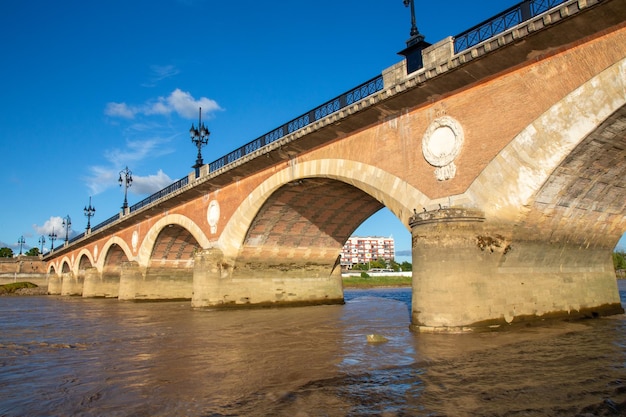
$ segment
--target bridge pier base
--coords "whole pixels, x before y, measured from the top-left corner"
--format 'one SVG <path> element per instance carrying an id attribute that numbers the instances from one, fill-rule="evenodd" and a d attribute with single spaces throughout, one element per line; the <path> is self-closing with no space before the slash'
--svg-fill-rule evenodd
<path id="1" fill-rule="evenodd" d="M 118 296 L 119 290 L 119 283 L 117 280 L 105 279 L 104 274 L 98 272 L 96 267 L 86 269 L 84 275 L 83 290 L 82 294 L 84 298 L 95 298 L 99 297 L 114 298 Z"/>
<path id="2" fill-rule="evenodd" d="M 121 265 L 119 297 L 120 300 L 187 300 L 191 299 L 192 293 L 192 270 L 187 268 L 167 267 L 159 267 L 143 268 L 138 263 L 134 262 L 126 262 Z"/>
<path id="3" fill-rule="evenodd" d="M 239 261 L 243 265 L 234 272 L 233 262 L 225 258 L 221 250 L 214 248 L 195 254 L 192 307 L 238 308 L 260 306 L 283 306 L 337 304 L 344 303 L 340 268 L 334 268 L 332 273 L 328 275 L 329 267 L 325 266 L 318 269 L 308 264 L 308 269 L 296 267 L 284 270 L 273 268 L 271 262 L 261 264 Z"/>
<path id="4" fill-rule="evenodd" d="M 62 292 L 62 278 L 55 274 L 56 275 L 49 275 L 48 280 L 48 288 L 47 293 L 50 295 L 60 295 Z"/>
<path id="5" fill-rule="evenodd" d="M 479 210 L 452 208 L 418 214 L 411 219 L 413 268 L 412 319 L 411 329 L 422 332 L 458 332 L 490 328 L 550 318 L 573 318 L 592 317 L 623 313 L 609 249 L 589 249 L 552 243 L 512 240 L 510 232 L 502 232 L 506 228 L 489 224 Z"/>
<path id="6" fill-rule="evenodd" d="M 119 300 L 132 300 L 136 298 L 138 287 L 143 287 L 143 275 L 137 262 L 124 262 L 121 266 L 120 279 L 118 297 Z"/>
<path id="7" fill-rule="evenodd" d="M 82 296 L 83 290 L 83 279 L 80 277 L 76 277 L 73 272 L 62 273 L 61 295 L 68 296 Z"/>

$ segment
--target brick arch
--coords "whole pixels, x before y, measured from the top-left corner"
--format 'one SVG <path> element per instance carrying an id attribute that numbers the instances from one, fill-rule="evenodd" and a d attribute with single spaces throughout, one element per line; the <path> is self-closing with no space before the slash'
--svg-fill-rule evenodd
<path id="1" fill-rule="evenodd" d="M 71 270 L 71 266 L 72 264 L 68 256 L 63 256 L 62 258 L 58 259 L 55 261 L 48 264 L 47 271 L 48 274 L 53 274 L 60 275 L 62 272 L 65 264 L 69 265 L 70 267 L 70 272 Z"/>
<path id="2" fill-rule="evenodd" d="M 609 117 L 579 144 L 554 171 L 538 192 L 534 196 L 523 221 L 519 223 L 520 227 L 533 228 L 533 234 L 547 241 L 571 242 L 580 245 L 611 249 L 616 245 L 626 229 L 626 104 Z"/>
<path id="3" fill-rule="evenodd" d="M 90 264 L 91 268 L 92 267 L 96 266 L 92 255 L 90 251 L 85 248 L 84 248 L 79 251 L 77 258 L 77 261 L 74 266 L 74 272 L 78 273 L 81 269 L 81 267 L 83 263 L 83 259 L 87 259 L 87 260 Z"/>
<path id="4" fill-rule="evenodd" d="M 150 229 L 142 241 L 137 257 L 137 262 L 142 266 L 148 266 L 156 243 L 159 235 L 164 228 L 171 225 L 177 225 L 188 231 L 198 243 L 201 248 L 207 248 L 211 245 L 209 240 L 206 235 L 198 225 L 186 216 L 178 214 L 169 214 L 158 220 Z"/>
<path id="5" fill-rule="evenodd" d="M 331 179 L 321 178 L 305 178 L 286 185 L 275 191 L 266 201 L 257 214 L 247 233 L 241 254 L 242 258 L 266 259 L 272 256 L 278 258 L 304 258 L 309 260 L 320 257 L 334 259 L 341 248 L 350 235 L 361 223 L 383 207 L 379 201 L 355 187 L 346 183 Z"/>
<path id="6" fill-rule="evenodd" d="M 189 263 L 198 249 L 200 249 L 197 241 L 189 231 L 180 225 L 171 224 L 162 228 L 153 247 L 150 263 L 152 267 L 159 264 L 176 263 Z"/>
<path id="7" fill-rule="evenodd" d="M 72 271 L 72 267 L 70 261 L 66 256 L 61 262 L 61 273 L 67 273 Z"/>
<path id="8" fill-rule="evenodd" d="M 626 59 L 623 59 L 592 78 L 563 98 L 518 134 L 489 164 L 473 182 L 465 194 L 477 207 L 485 211 L 486 217 L 505 222 L 519 222 L 528 212 L 524 208 L 536 203 L 539 190 L 545 185 L 556 170 L 577 147 L 608 118 L 626 104 Z"/>
<path id="9" fill-rule="evenodd" d="M 124 240 L 117 236 L 113 236 L 104 244 L 97 262 L 95 266 L 99 271 L 103 271 L 108 254 L 111 247 L 115 244 L 119 246 L 125 255 L 128 260 L 133 260 L 131 248 L 128 245 Z"/>
<path id="10" fill-rule="evenodd" d="M 359 162 L 336 159 L 321 159 L 313 161 L 301 162 L 293 161 L 290 167 L 276 173 L 261 184 L 242 202 L 226 225 L 218 241 L 218 245 L 227 257 L 236 257 L 243 246 L 253 222 L 263 206 L 273 194 L 283 187 L 297 186 L 313 179 L 329 179 L 349 185 L 376 200 L 381 204 L 376 210 L 370 211 L 368 217 L 383 206 L 387 207 L 408 228 L 409 217 L 413 214 L 413 208 L 429 206 L 433 202 L 421 192 L 403 180 L 377 167 Z"/>

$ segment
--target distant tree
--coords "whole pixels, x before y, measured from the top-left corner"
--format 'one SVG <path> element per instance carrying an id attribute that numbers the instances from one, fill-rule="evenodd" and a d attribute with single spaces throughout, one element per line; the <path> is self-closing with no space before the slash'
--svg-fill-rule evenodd
<path id="1" fill-rule="evenodd" d="M 615 251 L 613 254 L 613 260 L 614 266 L 616 270 L 622 269 L 626 269 L 626 251 Z"/>
<path id="2" fill-rule="evenodd" d="M 412 271 L 412 264 L 407 261 L 405 261 L 401 263 L 400 266 L 403 272 L 404 271 Z"/>
<path id="3" fill-rule="evenodd" d="M 352 267 L 353 270 L 358 270 L 367 271 L 368 269 L 368 265 L 366 264 L 354 264 Z"/>
<path id="4" fill-rule="evenodd" d="M 25 252 L 26 257 L 27 256 L 38 256 L 40 253 L 39 248 L 35 247 L 34 247 Z"/>
<path id="5" fill-rule="evenodd" d="M 1 248 L 0 249 L 0 257 L 7 258 L 12 258 L 14 255 L 13 250 L 7 247 L 3 247 Z"/>
<path id="6" fill-rule="evenodd" d="M 389 263 L 390 268 L 397 272 L 400 271 L 401 267 L 395 260 L 391 260 Z"/>
<path id="7" fill-rule="evenodd" d="M 370 264 L 369 268 L 371 269 L 376 268 L 387 268 L 387 264 L 385 260 L 383 259 L 376 259 L 378 260 L 371 261 Z"/>

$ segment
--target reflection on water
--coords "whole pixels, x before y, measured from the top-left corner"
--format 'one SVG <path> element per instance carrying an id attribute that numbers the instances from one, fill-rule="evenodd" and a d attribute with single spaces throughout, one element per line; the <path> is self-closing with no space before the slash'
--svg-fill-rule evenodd
<path id="1" fill-rule="evenodd" d="M 236 311 L 191 310 L 189 303 L 140 303 L 60 297 L 12 297 L 0 299 L 0 416 L 48 415 L 63 416 L 267 416 L 547 416 L 626 415 L 626 318 L 622 316 L 578 322 L 533 326 L 511 332 L 452 335 L 415 334 L 409 331 L 411 289 L 346 291 L 346 305 Z M 388 338 L 388 343 L 367 344 L 366 335 L 375 332 Z M 626 300 L 626 285 L 620 283 L 622 300 Z"/>

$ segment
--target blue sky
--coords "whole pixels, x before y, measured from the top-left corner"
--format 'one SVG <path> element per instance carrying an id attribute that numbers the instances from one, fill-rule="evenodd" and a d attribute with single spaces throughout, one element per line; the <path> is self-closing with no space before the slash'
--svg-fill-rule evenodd
<path id="1" fill-rule="evenodd" d="M 55 246 L 64 241 L 63 217 L 71 216 L 70 237 L 85 230 L 87 219 L 82 212 L 91 195 L 96 211 L 92 226 L 109 218 L 119 211 L 125 196 L 117 181 L 121 170 L 128 166 L 134 178 L 128 197 L 130 205 L 190 173 L 197 153 L 187 134 L 191 123 L 197 124 L 198 106 L 202 106 L 205 123 L 211 132 L 209 145 L 202 149 L 205 164 L 373 77 L 402 59 L 396 53 L 404 48 L 410 29 L 410 13 L 401 0 L 318 0 L 314 2 L 183 0 L 30 0 L 3 0 L 0 6 L 0 81 L 2 85 L 0 116 L 2 210 L 0 244 L 19 252 L 18 238 L 25 237 L 24 250 L 39 245 L 38 240 L 44 234 L 49 249 L 48 233 L 54 228 L 59 237 Z M 417 27 L 430 43 L 458 33 L 517 3 L 511 0 L 476 2 L 461 0 L 429 2 L 416 0 Z M 397 251 L 410 251 L 410 232 L 385 208 L 361 226 L 356 235 L 395 236 Z"/>

